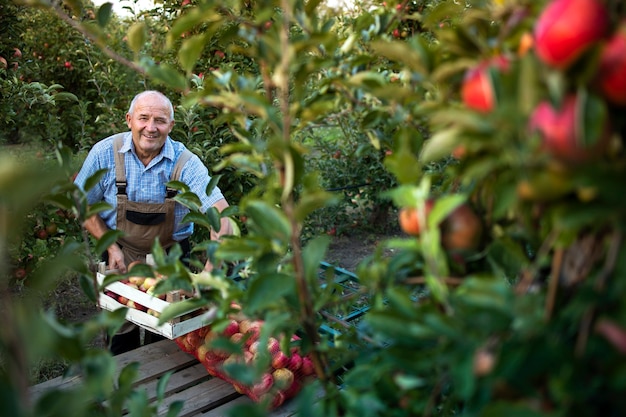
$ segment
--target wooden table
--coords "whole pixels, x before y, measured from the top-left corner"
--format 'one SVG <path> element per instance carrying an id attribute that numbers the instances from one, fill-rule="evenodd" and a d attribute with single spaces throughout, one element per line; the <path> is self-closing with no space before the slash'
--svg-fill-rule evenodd
<path id="1" fill-rule="evenodd" d="M 133 362 L 139 362 L 138 378 L 136 382 L 136 389 L 145 389 L 151 401 L 156 400 L 156 389 L 159 378 L 169 371 L 173 371 L 166 388 L 164 401 L 159 408 L 159 415 L 164 415 L 172 402 L 182 400 L 184 404 L 179 416 L 212 417 L 223 417 L 227 416 L 226 412 L 236 404 L 250 402 L 249 398 L 236 392 L 232 385 L 218 378 L 211 377 L 201 363 L 191 355 L 184 352 L 171 340 L 165 340 L 147 345 L 126 353 L 114 357 L 118 363 L 118 372 L 127 365 Z M 35 399 L 51 388 L 68 388 L 80 383 L 80 377 L 72 377 L 68 378 L 58 377 L 31 387 L 31 393 Z M 271 416 L 276 417 L 292 416 L 295 412 L 293 403 L 288 401 L 280 407 L 272 411 Z"/>

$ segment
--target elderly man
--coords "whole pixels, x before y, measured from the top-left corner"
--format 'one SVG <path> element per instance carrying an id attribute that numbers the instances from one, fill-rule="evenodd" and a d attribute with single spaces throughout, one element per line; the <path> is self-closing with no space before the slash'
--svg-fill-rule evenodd
<path id="1" fill-rule="evenodd" d="M 109 169 L 96 186 L 87 192 L 88 204 L 105 201 L 113 207 L 86 220 L 83 227 L 98 240 L 108 229 L 116 229 L 124 232 L 123 236 L 109 247 L 104 257 L 110 268 L 125 273 L 129 264 L 136 260 L 144 261 L 156 238 L 166 250 L 178 242 L 183 250 L 184 256 L 188 256 L 190 250 L 189 237 L 193 231 L 193 224 L 180 222 L 190 210 L 173 200 L 177 190 L 168 189 L 165 184 L 172 180 L 178 180 L 186 184 L 200 199 L 203 212 L 214 206 L 221 212 L 229 205 L 219 189 L 215 187 L 210 195 L 206 195 L 206 188 L 211 178 L 205 165 L 181 143 L 171 139 L 169 135 L 174 125 L 174 111 L 171 101 L 159 91 L 145 91 L 134 97 L 125 119 L 130 131 L 114 135 L 97 142 L 89 153 L 74 183 L 83 188 L 87 179 L 100 169 Z M 117 334 L 113 339 L 112 353 L 121 353 L 139 345 L 139 331 L 135 327 L 136 334 L 128 334 L 128 328 L 123 333 L 133 342 L 116 343 Z M 228 218 L 222 218 L 220 232 L 211 231 L 211 238 L 215 239 L 233 232 Z M 210 268 L 208 261 L 205 268 Z"/>

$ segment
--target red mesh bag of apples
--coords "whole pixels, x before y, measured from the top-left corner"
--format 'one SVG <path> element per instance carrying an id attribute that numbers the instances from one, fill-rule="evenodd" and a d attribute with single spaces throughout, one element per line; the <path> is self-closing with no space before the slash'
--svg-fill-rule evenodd
<path id="1" fill-rule="evenodd" d="M 195 356 L 204 366 L 210 375 L 220 378 L 232 384 L 237 392 L 246 395 L 254 401 L 266 403 L 270 408 L 276 408 L 297 394 L 305 382 L 315 377 L 314 367 L 310 357 L 301 354 L 298 347 L 291 347 L 288 355 L 280 349 L 281 341 L 270 336 L 266 346 L 260 346 L 259 335 L 263 322 L 259 320 L 251 320 L 239 315 L 232 317 L 225 329 L 218 332 L 207 326 L 186 334 L 175 339 L 176 343 L 182 350 Z M 270 356 L 270 362 L 260 380 L 252 384 L 245 384 L 228 375 L 226 369 L 229 363 L 235 363 L 256 366 L 256 361 L 261 352 L 267 352 Z M 215 347 L 213 343 L 217 338 L 226 338 L 235 343 L 242 343 L 243 351 L 235 354 Z M 293 335 L 291 341 L 297 341 L 299 336 Z"/>

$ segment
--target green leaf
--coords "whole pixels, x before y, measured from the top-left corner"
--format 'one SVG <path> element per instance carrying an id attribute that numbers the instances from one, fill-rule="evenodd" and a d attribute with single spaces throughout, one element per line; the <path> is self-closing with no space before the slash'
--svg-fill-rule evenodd
<path id="1" fill-rule="evenodd" d="M 217 186 L 219 182 L 222 177 L 222 175 L 214 175 L 208 183 L 205 191 L 207 195 L 211 195 L 213 191 Z"/>
<path id="2" fill-rule="evenodd" d="M 514 298 L 511 287 L 503 278 L 481 277 L 471 276 L 465 278 L 462 285 L 455 291 L 455 296 L 459 296 L 462 303 L 482 309 L 490 309 L 498 311 L 507 316 L 511 314 L 511 306 L 514 302 Z"/>
<path id="3" fill-rule="evenodd" d="M 215 207 L 210 207 L 205 214 L 212 228 L 217 232 L 219 232 L 221 228 L 221 218 L 218 209 Z"/>
<path id="4" fill-rule="evenodd" d="M 192 223 L 198 226 L 201 226 L 209 230 L 212 226 L 207 216 L 201 213 L 192 211 L 186 214 L 182 219 L 181 223 Z"/>
<path id="5" fill-rule="evenodd" d="M 127 41 L 130 48 L 137 56 L 146 42 L 147 36 L 147 30 L 146 26 L 144 22 L 135 22 L 128 30 L 127 37 Z"/>
<path id="6" fill-rule="evenodd" d="M 457 144 L 459 144 L 462 131 L 459 127 L 455 126 L 447 129 L 436 131 L 429 140 L 425 141 L 422 153 L 420 156 L 421 163 L 435 162 L 451 154 Z"/>
<path id="7" fill-rule="evenodd" d="M 466 201 L 468 197 L 463 194 L 454 194 L 450 195 L 447 195 L 437 198 L 428 217 L 428 225 L 430 229 L 433 229 L 443 222 L 452 212 Z"/>
<path id="8" fill-rule="evenodd" d="M 85 215 L 86 218 L 90 218 L 91 216 L 96 215 L 101 212 L 103 211 L 112 209 L 112 206 L 106 202 L 102 201 L 104 202 L 98 202 L 91 205 L 90 205 L 88 210 Z"/>
<path id="9" fill-rule="evenodd" d="M 128 386 L 133 384 L 137 376 L 139 367 L 139 362 L 133 362 L 123 367 L 118 378 L 118 382 L 119 386 Z"/>
<path id="10" fill-rule="evenodd" d="M 318 209 L 337 203 L 339 200 L 338 196 L 322 190 L 317 191 L 310 191 L 302 195 L 297 205 L 295 214 L 298 221 L 303 221 L 313 212 Z"/>
<path id="11" fill-rule="evenodd" d="M 246 305 L 246 310 L 252 312 L 257 312 L 273 305 L 280 304 L 283 296 L 291 292 L 295 291 L 295 281 L 293 277 L 285 274 L 275 274 L 259 275 L 253 280 L 248 288 L 248 297 Z"/>
<path id="12" fill-rule="evenodd" d="M 87 178 L 83 187 L 84 191 L 86 191 L 86 192 L 90 190 L 97 185 L 102 178 L 108 171 L 109 169 L 105 168 L 97 171 L 92 175 L 88 178 Z"/>
<path id="13" fill-rule="evenodd" d="M 192 312 L 200 308 L 207 306 L 207 301 L 203 299 L 199 298 L 191 298 L 171 304 L 163 310 L 159 318 L 159 323 L 160 325 L 172 319 Z"/>
<path id="14" fill-rule="evenodd" d="M 95 253 L 99 254 L 103 253 L 113 244 L 118 240 L 118 238 L 124 235 L 124 232 L 117 230 L 108 230 L 97 242 L 94 249 Z"/>
<path id="15" fill-rule="evenodd" d="M 251 223 L 261 232 L 265 235 L 279 240 L 286 243 L 290 240 L 291 234 L 291 228 L 288 220 L 282 211 L 277 207 L 262 201 L 257 200 L 249 202 L 245 205 L 244 210 L 248 216 Z"/>
<path id="16" fill-rule="evenodd" d="M 426 67 L 424 63 L 424 59 L 425 55 L 420 53 L 415 49 L 415 45 L 422 45 L 417 42 L 415 42 L 411 45 L 405 42 L 393 41 L 375 41 L 371 43 L 371 47 L 377 55 L 379 55 L 393 61 L 404 64 L 415 72 L 426 74 Z"/>
<path id="17" fill-rule="evenodd" d="M 166 417 L 174 417 L 179 416 L 181 411 L 182 411 L 184 404 L 185 404 L 183 400 L 177 400 L 170 403 L 168 410 L 166 414 Z"/>
<path id="18" fill-rule="evenodd" d="M 165 391 L 167 387 L 169 380 L 173 373 L 173 371 L 169 371 L 159 378 L 159 380 L 157 384 L 156 392 L 157 398 L 160 402 L 161 401 L 163 400 L 165 396 Z"/>
<path id="19" fill-rule="evenodd" d="M 147 72 L 150 76 L 154 78 L 156 82 L 178 90 L 183 90 L 187 88 L 187 80 L 185 76 L 179 73 L 176 69 L 171 66 L 163 63 L 158 65 L 149 65 L 147 68 Z"/>
<path id="20" fill-rule="evenodd" d="M 110 19 L 112 12 L 112 3 L 110 2 L 106 2 L 101 5 L 97 12 L 97 21 L 99 26 L 104 27 L 105 27 L 110 20 Z"/>
<path id="21" fill-rule="evenodd" d="M 577 112 L 579 116 L 575 118 L 577 124 L 576 131 L 582 133 L 576 137 L 582 142 L 579 145 L 584 148 L 593 146 L 606 136 L 606 128 L 608 121 L 608 112 L 605 101 L 594 95 L 589 94 L 584 90 L 580 90 L 578 94 L 578 99 L 577 103 L 578 107 Z"/>
<path id="22" fill-rule="evenodd" d="M 188 192 L 190 189 L 188 185 L 180 181 L 168 181 L 165 185 L 170 188 L 177 190 L 181 192 Z"/>
<path id="23" fill-rule="evenodd" d="M 93 278 L 89 277 L 85 275 L 81 275 L 79 278 L 79 283 L 81 288 L 83 292 L 91 302 L 96 303 L 98 299 L 98 293 L 95 291 Z"/>
<path id="24" fill-rule="evenodd" d="M 330 242 L 330 236 L 321 236 L 315 238 L 307 243 L 307 244 L 302 251 L 302 257 L 304 265 L 304 269 L 307 282 L 313 283 L 317 283 L 317 276 L 320 265 L 322 262 L 328 249 Z"/>
<path id="25" fill-rule="evenodd" d="M 199 198 L 195 193 L 191 192 L 182 192 L 178 194 L 173 198 L 177 202 L 192 210 L 198 211 L 202 208 L 202 204 Z"/>
<path id="26" fill-rule="evenodd" d="M 184 71 L 190 73 L 195 67 L 202 53 L 207 40 L 204 34 L 198 34 L 184 40 L 178 53 L 179 62 Z"/>

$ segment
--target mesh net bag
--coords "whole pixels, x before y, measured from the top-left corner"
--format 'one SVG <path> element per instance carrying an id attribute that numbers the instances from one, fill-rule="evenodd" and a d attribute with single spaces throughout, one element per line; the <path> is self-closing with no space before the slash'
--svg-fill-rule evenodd
<path id="1" fill-rule="evenodd" d="M 313 378 L 315 374 L 313 364 L 309 356 L 302 355 L 297 347 L 291 347 L 289 353 L 285 353 L 280 349 L 281 341 L 270 337 L 266 346 L 260 346 L 259 336 L 261 329 L 262 321 L 248 319 L 241 316 L 231 317 L 230 322 L 224 330 L 218 332 L 207 326 L 186 334 L 175 339 L 176 343 L 182 350 L 195 356 L 204 366 L 209 374 L 224 380 L 232 384 L 237 392 L 244 394 L 256 402 L 262 402 L 273 408 L 280 406 L 285 401 L 295 396 L 300 390 L 305 382 Z M 246 384 L 230 376 L 227 370 L 229 364 L 234 363 L 255 366 L 261 352 L 269 353 L 270 363 L 266 368 L 260 380 L 252 384 Z M 243 351 L 235 354 L 215 347 L 214 341 L 219 338 L 227 338 L 232 342 L 243 344 Z M 290 340 L 294 341 L 299 338 L 294 335 Z"/>

